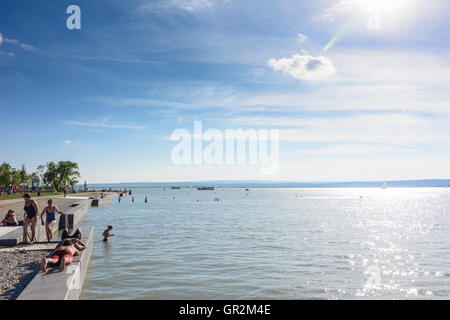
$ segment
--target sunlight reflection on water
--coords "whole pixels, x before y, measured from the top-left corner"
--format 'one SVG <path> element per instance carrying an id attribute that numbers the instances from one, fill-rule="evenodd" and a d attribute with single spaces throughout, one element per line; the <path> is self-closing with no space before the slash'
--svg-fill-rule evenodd
<path id="1" fill-rule="evenodd" d="M 82 299 L 335 299 L 380 298 L 387 299 L 450 298 L 450 220 L 448 216 L 450 191 L 442 188 L 380 189 L 357 188 L 341 189 L 253 189 L 246 193 L 244 189 L 218 189 L 214 191 L 198 191 L 193 189 L 167 190 L 155 189 L 134 189 L 135 203 L 131 204 L 131 197 L 124 198 L 122 202 L 99 208 L 91 208 L 83 224 L 95 226 L 95 247 L 87 279 L 82 294 Z M 108 224 L 113 224 L 115 235 L 107 245 L 101 241 L 101 233 Z M 149 204 L 144 203 L 144 196 L 149 196 Z"/>

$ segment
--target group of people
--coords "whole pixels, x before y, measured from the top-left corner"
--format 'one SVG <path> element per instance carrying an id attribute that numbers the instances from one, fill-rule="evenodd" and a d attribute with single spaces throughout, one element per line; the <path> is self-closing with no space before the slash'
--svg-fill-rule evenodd
<path id="1" fill-rule="evenodd" d="M 23 198 L 24 200 L 24 209 L 23 232 L 23 242 L 27 244 L 33 244 L 35 241 L 35 236 L 36 226 L 40 217 L 41 222 L 45 227 L 47 239 L 50 243 L 52 239 L 52 228 L 56 221 L 56 214 L 64 215 L 64 213 L 55 206 L 53 204 L 53 199 L 49 199 L 46 206 L 39 215 L 39 207 L 37 202 L 28 194 L 24 194 Z M 19 226 L 19 222 L 16 215 L 15 211 L 10 209 L 5 216 L 1 223 L 4 226 Z M 28 238 L 28 226 L 31 230 L 31 236 Z"/>
<path id="2" fill-rule="evenodd" d="M 44 258 L 41 260 L 40 270 L 45 273 L 48 266 L 54 267 L 58 267 L 60 271 L 64 271 L 65 266 L 71 264 L 73 261 L 73 257 L 79 255 L 82 250 L 86 249 L 86 245 L 81 241 L 81 230 L 77 229 L 73 235 L 70 235 L 68 230 L 66 228 L 62 234 L 61 240 L 53 251 L 50 255 L 50 257 Z M 115 236 L 110 233 L 113 228 L 110 224 L 103 233 L 103 241 L 107 242 L 110 236 Z"/>
<path id="3" fill-rule="evenodd" d="M 118 198 L 118 203 L 120 203 L 122 199 L 123 195 L 124 194 L 120 194 Z M 144 200 L 145 203 L 148 203 L 148 197 L 146 196 Z M 135 201 L 135 199 L 133 195 L 131 201 L 133 204 Z"/>
<path id="4" fill-rule="evenodd" d="M 52 240 L 52 227 L 56 222 L 56 214 L 65 214 L 53 204 L 53 200 L 49 199 L 46 206 L 39 216 L 39 207 L 37 202 L 28 194 L 23 194 L 24 203 L 23 240 L 25 244 L 33 244 L 35 241 L 35 228 L 40 217 L 41 223 L 45 226 L 48 243 Z M 53 267 L 58 267 L 61 272 L 65 267 L 73 262 L 73 257 L 79 255 L 82 250 L 86 249 L 86 245 L 81 240 L 81 230 L 77 229 L 73 235 L 69 235 L 69 230 L 65 229 L 62 234 L 61 239 L 57 246 L 49 256 L 41 260 L 40 270 L 45 273 L 48 266 Z M 8 210 L 8 212 L 0 224 L 4 226 L 20 226 L 16 214 L 14 210 Z M 109 225 L 102 235 L 105 242 L 112 236 L 111 232 L 113 227 Z M 28 241 L 28 233 L 26 228 L 31 227 L 31 234 L 30 241 Z"/>

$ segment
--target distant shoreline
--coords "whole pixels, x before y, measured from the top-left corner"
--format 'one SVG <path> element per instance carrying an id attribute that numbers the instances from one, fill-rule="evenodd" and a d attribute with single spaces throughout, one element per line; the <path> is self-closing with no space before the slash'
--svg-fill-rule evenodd
<path id="1" fill-rule="evenodd" d="M 192 181 L 190 182 L 145 182 L 123 183 L 104 183 L 88 184 L 89 189 L 112 188 L 165 188 L 175 187 L 188 188 L 194 188 L 202 186 L 211 186 L 221 188 L 381 188 L 385 181 L 364 181 L 342 182 L 298 182 L 266 181 Z M 430 179 L 428 180 L 386 180 L 387 188 L 401 188 L 446 187 L 450 185 L 450 179 Z"/>

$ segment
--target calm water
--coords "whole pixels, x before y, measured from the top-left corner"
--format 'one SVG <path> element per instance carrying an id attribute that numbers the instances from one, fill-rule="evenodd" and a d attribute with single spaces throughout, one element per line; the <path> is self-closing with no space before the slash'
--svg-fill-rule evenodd
<path id="1" fill-rule="evenodd" d="M 82 296 L 83 299 L 364 299 L 368 298 L 399 299 L 450 299 L 450 189 L 437 188 L 409 189 L 362 189 L 251 189 L 248 193 L 243 189 L 218 189 L 214 191 L 146 189 L 134 189 L 135 203 L 129 197 L 102 208 L 92 208 L 83 224 L 95 226 L 95 246 L 89 272 Z M 108 224 L 113 224 L 115 237 L 107 244 L 102 242 L 101 233 Z M 149 196 L 150 203 L 144 204 L 144 196 Z"/>

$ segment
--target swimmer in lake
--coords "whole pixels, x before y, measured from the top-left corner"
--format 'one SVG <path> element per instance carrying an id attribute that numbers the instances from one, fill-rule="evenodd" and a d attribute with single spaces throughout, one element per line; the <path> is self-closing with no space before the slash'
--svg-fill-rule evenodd
<path id="1" fill-rule="evenodd" d="M 108 241 L 109 237 L 113 236 L 110 232 L 113 228 L 112 226 L 108 226 L 107 229 L 105 229 L 102 235 L 103 235 L 103 240 L 104 242 Z"/>

